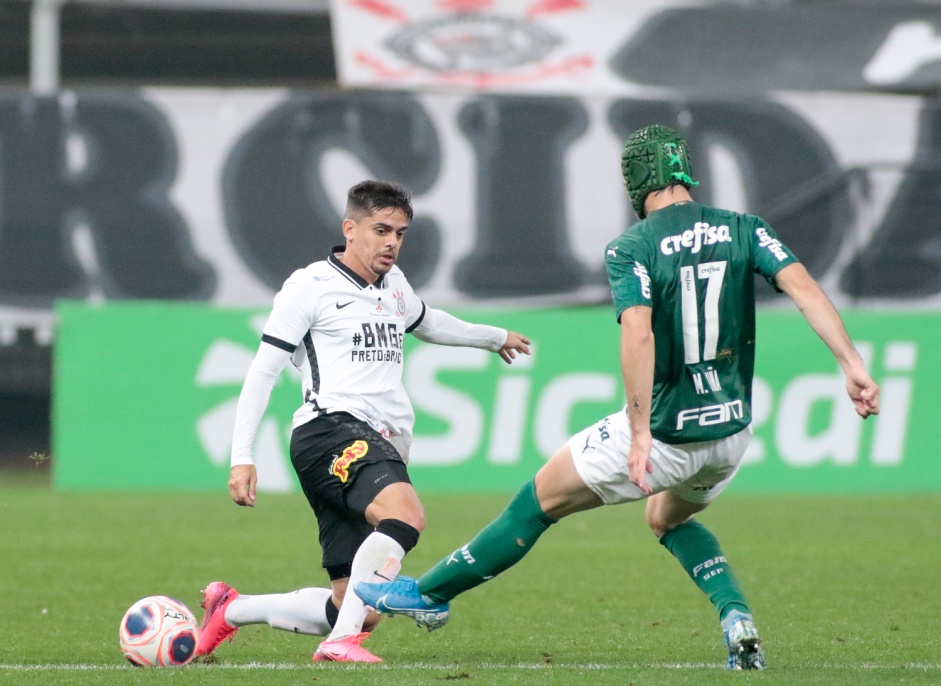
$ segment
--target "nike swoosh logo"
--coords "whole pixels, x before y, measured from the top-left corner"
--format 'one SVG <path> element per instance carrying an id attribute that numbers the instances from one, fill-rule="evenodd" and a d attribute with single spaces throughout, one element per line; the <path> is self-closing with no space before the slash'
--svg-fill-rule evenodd
<path id="1" fill-rule="evenodd" d="M 436 615 L 440 612 L 437 610 L 416 608 L 414 607 L 395 607 L 387 602 L 387 596 L 383 596 L 377 600 L 377 605 L 380 605 L 383 610 L 390 612 L 397 612 L 410 615 L 414 614 L 423 617 L 427 615 Z"/>
<path id="2" fill-rule="evenodd" d="M 340 303 L 336 303 L 336 308 L 338 309 L 342 309 L 353 303 L 355 301 L 350 301 L 341 305 Z"/>

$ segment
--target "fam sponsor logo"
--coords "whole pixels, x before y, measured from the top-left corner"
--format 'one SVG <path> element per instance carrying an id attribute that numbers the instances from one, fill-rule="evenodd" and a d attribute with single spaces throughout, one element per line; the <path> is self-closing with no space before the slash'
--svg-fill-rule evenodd
<path id="1" fill-rule="evenodd" d="M 723 424 L 733 420 L 743 418 L 744 414 L 743 402 L 739 399 L 720 404 L 696 408 L 691 408 L 683 410 L 677 414 L 676 430 L 682 430 L 687 422 L 696 421 L 699 426 L 707 426 Z"/>
<path id="2" fill-rule="evenodd" d="M 693 569 L 692 577 L 695 579 L 701 571 L 710 570 L 703 576 L 703 580 L 710 578 L 724 571 L 722 567 L 715 569 L 710 569 L 716 566 L 727 562 L 726 556 L 718 556 L 711 559 L 709 559 L 697 565 Z"/>
<path id="3" fill-rule="evenodd" d="M 665 237 L 660 244 L 660 250 L 665 255 L 672 255 L 686 249 L 690 249 L 693 254 L 699 253 L 703 245 L 712 245 L 718 243 L 731 242 L 730 230 L 727 225 L 713 226 L 705 222 L 697 222 L 692 229 L 687 230 L 680 234 Z"/>
<path id="4" fill-rule="evenodd" d="M 349 477 L 349 471 L 350 465 L 364 456 L 368 451 L 368 444 L 362 440 L 357 440 L 352 444 L 344 449 L 342 453 L 333 460 L 330 469 L 331 474 L 338 477 L 342 483 L 346 483 Z"/>
<path id="5" fill-rule="evenodd" d="M 758 245 L 767 249 L 775 256 L 778 261 L 783 261 L 787 259 L 788 255 L 784 250 L 780 241 L 769 236 L 765 228 L 758 227 L 755 232 L 759 241 Z"/>

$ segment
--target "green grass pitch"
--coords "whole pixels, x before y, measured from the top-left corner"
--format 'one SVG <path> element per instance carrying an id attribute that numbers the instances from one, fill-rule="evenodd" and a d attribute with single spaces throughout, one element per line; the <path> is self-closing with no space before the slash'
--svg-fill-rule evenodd
<path id="1" fill-rule="evenodd" d="M 211 662 L 174 670 L 142 670 L 127 665 L 118 648 L 118 623 L 125 609 L 142 596 L 162 593 L 180 598 L 200 615 L 198 590 L 211 580 L 224 579 L 246 593 L 285 591 L 309 585 L 325 585 L 311 512 L 300 495 L 260 495 L 256 510 L 239 509 L 223 493 L 55 493 L 36 480 L 0 471 L 0 682 L 4 684 L 383 684 L 619 684 L 941 684 L 941 595 L 937 581 L 941 552 L 941 494 L 869 496 L 763 496 L 728 493 L 700 518 L 718 535 L 749 596 L 766 646 L 768 669 L 762 673 L 730 673 L 721 668 L 726 658 L 713 608 L 644 526 L 641 505 L 613 507 L 578 515 L 552 528 L 524 561 L 499 578 L 455 600 L 450 625 L 429 635 L 404 618 L 385 619 L 366 645 L 386 660 L 383 665 L 314 665 L 309 659 L 318 639 L 255 626 L 243 628 L 232 643 L 221 646 Z M 424 495 L 429 523 L 419 545 L 405 561 L 404 573 L 418 573 L 465 541 L 502 508 L 508 495 Z"/>

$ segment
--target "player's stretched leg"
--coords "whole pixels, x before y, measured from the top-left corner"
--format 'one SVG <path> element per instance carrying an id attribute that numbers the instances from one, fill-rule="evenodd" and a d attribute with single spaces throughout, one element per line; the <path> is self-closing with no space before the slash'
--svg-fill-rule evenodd
<path id="1" fill-rule="evenodd" d="M 447 621 L 448 601 L 456 595 L 475 587 L 492 578 L 522 559 L 548 527 L 555 522 L 542 511 L 537 500 L 534 482 L 529 480 L 520 490 L 501 514 L 481 531 L 471 541 L 443 559 L 418 580 L 402 576 L 390 583 L 360 583 L 355 586 L 355 592 L 367 605 L 387 614 L 404 614 L 430 630 L 442 626 Z"/>
<path id="2" fill-rule="evenodd" d="M 456 550 L 424 574 L 419 580 L 418 585 L 420 592 L 437 602 L 444 602 L 491 579 L 520 561 L 532 548 L 541 535 L 556 521 L 543 512 L 536 495 L 535 481 L 531 480 L 522 486 L 503 512 L 475 536 L 470 542 Z"/>
<path id="3" fill-rule="evenodd" d="M 686 572 L 717 609 L 730 652 L 729 667 L 733 669 L 762 669 L 764 665 L 763 652 L 749 607 L 741 587 L 716 538 L 706 527 L 691 517 L 706 507 L 706 503 L 689 503 L 668 490 L 650 497 L 647 504 L 646 515 L 647 521 L 664 546 L 674 555 Z"/>
<path id="4" fill-rule="evenodd" d="M 240 627 L 251 624 L 267 624 L 273 628 L 305 634 L 322 636 L 330 632 L 332 615 L 335 619 L 336 611 L 331 600 L 332 590 L 324 588 L 306 588 L 287 593 L 256 595 L 239 594 L 235 589 L 220 580 L 209 584 L 202 592 L 204 599 L 202 603 L 205 612 L 195 652 L 197 656 L 210 654 L 227 638 L 231 640 Z"/>
<path id="5" fill-rule="evenodd" d="M 543 532 L 560 518 L 571 513 L 599 506 L 602 502 L 585 485 L 575 469 L 569 447 L 565 446 L 540 470 L 535 479 L 524 484 L 501 514 L 477 534 L 471 541 L 443 559 L 418 580 L 402 577 L 391 583 L 360 584 L 355 587 L 356 594 L 379 612 L 408 615 L 422 626 L 433 629 L 446 623 L 447 604 L 454 597 L 495 577 L 521 560 L 532 548 Z"/>

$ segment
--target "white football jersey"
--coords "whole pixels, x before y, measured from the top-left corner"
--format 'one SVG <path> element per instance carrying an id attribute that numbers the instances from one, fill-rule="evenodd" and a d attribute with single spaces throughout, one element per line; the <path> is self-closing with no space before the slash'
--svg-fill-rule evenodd
<path id="1" fill-rule="evenodd" d="M 425 306 L 396 265 L 374 284 L 369 284 L 340 261 L 345 247 L 340 246 L 325 260 L 316 262 L 291 274 L 275 297 L 272 311 L 263 330 L 262 341 L 292 353 L 292 363 L 301 371 L 304 403 L 293 415 L 293 428 L 298 427 L 324 412 L 345 411 L 367 423 L 392 442 L 406 460 L 411 442 L 415 417 L 411 403 L 402 384 L 404 335 L 420 324 L 425 313 Z"/>

